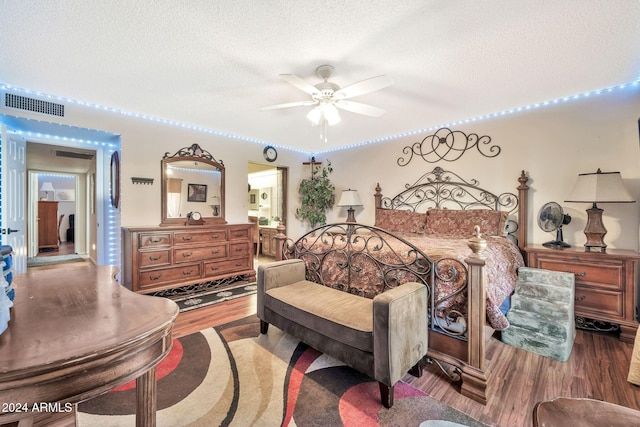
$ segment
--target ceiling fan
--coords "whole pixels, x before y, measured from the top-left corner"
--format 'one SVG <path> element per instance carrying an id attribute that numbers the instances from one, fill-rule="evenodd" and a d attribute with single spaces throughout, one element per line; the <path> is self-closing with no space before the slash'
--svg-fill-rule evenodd
<path id="1" fill-rule="evenodd" d="M 302 106 L 316 106 L 306 116 L 314 124 L 332 125 L 340 122 L 340 116 L 337 108 L 366 116 L 379 117 L 385 112 L 381 109 L 367 104 L 352 101 L 348 99 L 382 89 L 393 84 L 393 80 L 386 75 L 382 75 L 357 82 L 342 88 L 329 80 L 336 69 L 330 65 L 321 65 L 316 68 L 316 74 L 324 80 L 314 86 L 294 74 L 280 74 L 282 78 L 292 85 L 311 95 L 311 100 L 279 104 L 258 108 L 262 111 Z"/>

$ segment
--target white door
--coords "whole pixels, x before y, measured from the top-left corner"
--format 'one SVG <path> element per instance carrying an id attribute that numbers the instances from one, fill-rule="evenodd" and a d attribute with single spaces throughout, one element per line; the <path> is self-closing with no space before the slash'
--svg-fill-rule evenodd
<path id="1" fill-rule="evenodd" d="M 2 154 L 0 158 L 2 175 L 1 222 L 0 227 L 2 231 L 2 245 L 11 245 L 14 253 L 13 257 L 14 273 L 19 274 L 26 273 L 27 265 L 26 193 L 26 140 L 19 135 L 8 132 L 3 124 L 1 142 Z"/>

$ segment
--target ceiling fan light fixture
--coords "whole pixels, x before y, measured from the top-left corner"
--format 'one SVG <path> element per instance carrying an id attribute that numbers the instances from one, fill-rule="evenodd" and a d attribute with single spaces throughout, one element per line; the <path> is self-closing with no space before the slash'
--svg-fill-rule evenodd
<path id="1" fill-rule="evenodd" d="M 333 103 L 325 103 L 322 107 L 324 119 L 327 121 L 330 126 L 332 126 L 340 122 L 341 119 L 337 109 Z"/>
<path id="2" fill-rule="evenodd" d="M 322 112 L 319 106 L 316 106 L 308 113 L 306 117 L 310 120 L 313 125 L 315 126 L 319 124 L 322 118 Z"/>
<path id="3" fill-rule="evenodd" d="M 343 88 L 328 80 L 336 69 L 330 65 L 322 65 L 316 68 L 317 75 L 324 80 L 316 85 L 311 85 L 301 78 L 293 74 L 280 74 L 282 78 L 292 85 L 312 96 L 311 100 L 286 103 L 262 107 L 258 110 L 263 111 L 293 107 L 313 105 L 314 107 L 306 116 L 314 126 L 322 125 L 324 130 L 328 126 L 332 126 L 342 121 L 338 109 L 340 109 L 367 116 L 378 117 L 385 113 L 382 109 L 366 104 L 345 100 L 379 90 L 393 84 L 393 80 L 384 74 L 357 82 Z"/>

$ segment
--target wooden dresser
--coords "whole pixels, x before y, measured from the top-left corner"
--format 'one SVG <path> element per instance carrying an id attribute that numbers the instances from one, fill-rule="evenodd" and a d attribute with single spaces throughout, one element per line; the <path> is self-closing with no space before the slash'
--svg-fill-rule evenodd
<path id="1" fill-rule="evenodd" d="M 633 343 L 637 328 L 636 311 L 639 252 L 630 250 L 608 249 L 606 253 L 586 251 L 583 247 L 556 248 L 547 248 L 541 245 L 533 245 L 525 247 L 528 267 L 575 273 L 575 313 L 578 325 L 584 324 L 589 329 L 599 330 L 599 320 L 620 326 L 620 340 Z M 591 323 L 588 319 L 597 321 Z M 602 329 L 608 329 L 603 324 Z"/>
<path id="2" fill-rule="evenodd" d="M 58 223 L 58 201 L 38 201 L 38 250 L 47 249 L 59 250 Z"/>
<path id="3" fill-rule="evenodd" d="M 122 228 L 122 284 L 135 292 L 147 293 L 205 282 L 212 282 L 247 275 L 249 281 L 255 281 L 256 273 L 253 266 L 252 224 L 223 224 L 208 226 L 185 226 Z"/>

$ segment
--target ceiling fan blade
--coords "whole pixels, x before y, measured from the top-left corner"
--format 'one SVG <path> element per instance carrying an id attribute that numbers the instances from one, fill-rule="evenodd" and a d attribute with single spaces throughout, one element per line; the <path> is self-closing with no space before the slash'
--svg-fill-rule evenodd
<path id="1" fill-rule="evenodd" d="M 386 75 L 382 75 L 380 76 L 374 77 L 354 83 L 335 92 L 334 96 L 339 99 L 345 99 L 350 98 L 368 93 L 388 87 L 394 83 L 392 78 Z"/>
<path id="2" fill-rule="evenodd" d="M 318 102 L 314 101 L 299 101 L 297 102 L 292 102 L 288 103 L 278 104 L 262 107 L 257 110 L 262 111 L 266 111 L 270 110 L 287 108 L 299 106 L 305 106 L 314 105 Z"/>
<path id="3" fill-rule="evenodd" d="M 384 114 L 385 110 L 370 105 L 352 101 L 338 100 L 333 104 L 337 107 L 341 109 L 359 114 L 375 117 L 378 117 Z"/>
<path id="4" fill-rule="evenodd" d="M 304 80 L 296 75 L 292 74 L 279 74 L 282 78 L 292 85 L 302 90 L 307 93 L 312 95 L 321 93 L 315 86 L 308 83 Z"/>

